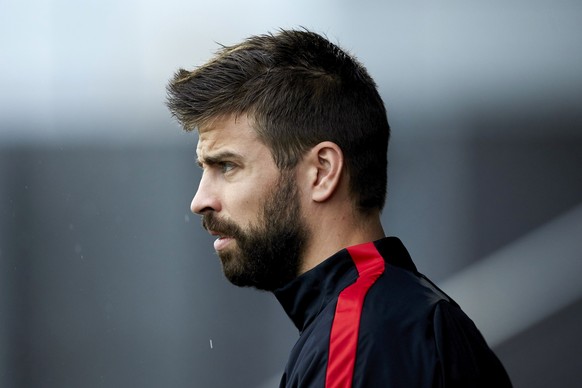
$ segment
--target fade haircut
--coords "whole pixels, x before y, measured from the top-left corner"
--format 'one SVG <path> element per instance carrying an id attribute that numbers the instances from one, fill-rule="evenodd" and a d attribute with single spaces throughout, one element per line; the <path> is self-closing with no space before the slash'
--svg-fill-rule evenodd
<path id="1" fill-rule="evenodd" d="M 387 177 L 387 151 L 390 130 L 384 105 L 373 80 L 363 66 L 353 57 L 318 34 L 305 30 L 281 30 L 275 34 L 253 36 L 234 46 L 223 46 L 209 62 L 192 71 L 180 69 L 168 85 L 168 108 L 188 132 L 221 117 L 247 115 L 261 140 L 270 148 L 274 160 L 280 170 L 294 168 L 309 149 L 323 141 L 332 141 L 343 151 L 350 192 L 358 210 L 365 212 L 374 209 L 381 210 L 385 204 Z"/>

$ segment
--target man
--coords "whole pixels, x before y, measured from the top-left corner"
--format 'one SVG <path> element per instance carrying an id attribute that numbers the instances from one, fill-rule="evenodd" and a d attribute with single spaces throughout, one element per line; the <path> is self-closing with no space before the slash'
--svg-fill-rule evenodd
<path id="1" fill-rule="evenodd" d="M 480 334 L 458 305 L 418 272 L 402 243 L 396 238 L 386 238 L 379 217 L 385 201 L 388 138 L 390 131 L 384 106 L 371 77 L 355 59 L 324 38 L 309 31 L 284 30 L 274 35 L 254 36 L 237 45 L 223 48 L 211 61 L 193 71 L 179 70 L 168 86 L 168 108 L 187 130 L 198 130 L 197 156 L 204 173 L 190 209 L 201 216 L 204 228 L 218 239 L 213 242 L 228 280 L 237 285 L 272 291 L 300 332 L 281 381 L 281 387 L 507 387 L 511 385 L 505 371 Z"/>

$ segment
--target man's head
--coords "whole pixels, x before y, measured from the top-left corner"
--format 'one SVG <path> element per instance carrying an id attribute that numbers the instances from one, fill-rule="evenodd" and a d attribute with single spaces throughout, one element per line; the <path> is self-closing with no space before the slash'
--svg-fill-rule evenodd
<path id="1" fill-rule="evenodd" d="M 313 215 L 320 207 L 312 204 L 334 203 L 325 214 L 332 213 L 331 224 L 339 215 L 333 209 L 364 215 L 378 213 L 384 206 L 389 129 L 384 106 L 372 79 L 357 61 L 319 35 L 306 31 L 282 31 L 277 34 L 252 37 L 235 46 L 222 48 L 213 60 L 193 71 L 179 70 L 168 86 L 168 108 L 187 130 L 199 130 L 198 162 L 204 170 L 200 185 L 191 205 L 192 211 L 202 215 L 204 228 L 217 237 L 214 246 L 222 261 L 225 274 L 234 284 L 270 290 L 280 287 L 310 266 L 306 257 L 321 226 Z"/>
<path id="2" fill-rule="evenodd" d="M 386 187 L 387 150 L 389 131 L 385 108 L 372 79 L 362 65 L 338 47 L 319 35 L 308 31 L 283 30 L 277 34 L 251 37 L 237 45 L 222 48 L 212 60 L 193 71 L 179 70 L 168 86 L 168 106 L 187 131 L 211 124 L 214 120 L 230 116 L 248 116 L 260 139 L 270 150 L 277 166 L 282 170 L 289 170 L 296 166 L 306 152 L 323 141 L 329 141 L 338 145 L 343 154 L 354 208 L 361 212 L 382 209 L 385 201 Z"/>

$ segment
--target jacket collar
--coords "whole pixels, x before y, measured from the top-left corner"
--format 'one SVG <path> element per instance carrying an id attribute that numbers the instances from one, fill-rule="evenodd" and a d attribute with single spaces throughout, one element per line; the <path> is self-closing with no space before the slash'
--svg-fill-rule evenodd
<path id="1" fill-rule="evenodd" d="M 342 249 L 312 269 L 301 275 L 283 287 L 274 291 L 276 297 L 297 328 L 301 333 L 313 321 L 326 305 L 336 298 L 343 289 L 354 282 L 359 276 L 355 265 L 346 248 Z M 395 237 L 388 237 L 374 242 L 376 247 L 388 265 L 394 265 L 414 272 L 418 272 L 406 249 L 399 239 Z"/>

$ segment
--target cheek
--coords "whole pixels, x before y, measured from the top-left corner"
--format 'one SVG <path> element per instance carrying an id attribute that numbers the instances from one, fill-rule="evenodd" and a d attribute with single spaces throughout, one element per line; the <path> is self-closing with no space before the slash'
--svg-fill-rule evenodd
<path id="1" fill-rule="evenodd" d="M 243 191 L 240 189 L 236 189 L 232 190 L 227 200 L 228 211 L 232 217 L 238 220 L 244 224 L 252 222 L 258 218 L 258 214 L 260 213 L 265 202 L 265 198 L 266 193 L 259 191 L 256 187 L 251 190 Z"/>
<path id="2" fill-rule="evenodd" d="M 269 172 L 260 174 L 254 174 L 239 182 L 230 186 L 224 193 L 225 202 L 222 204 L 228 208 L 227 212 L 235 221 L 239 222 L 241 226 L 255 223 L 261 218 L 266 201 L 271 197 L 274 190 L 276 190 L 279 175 Z"/>

